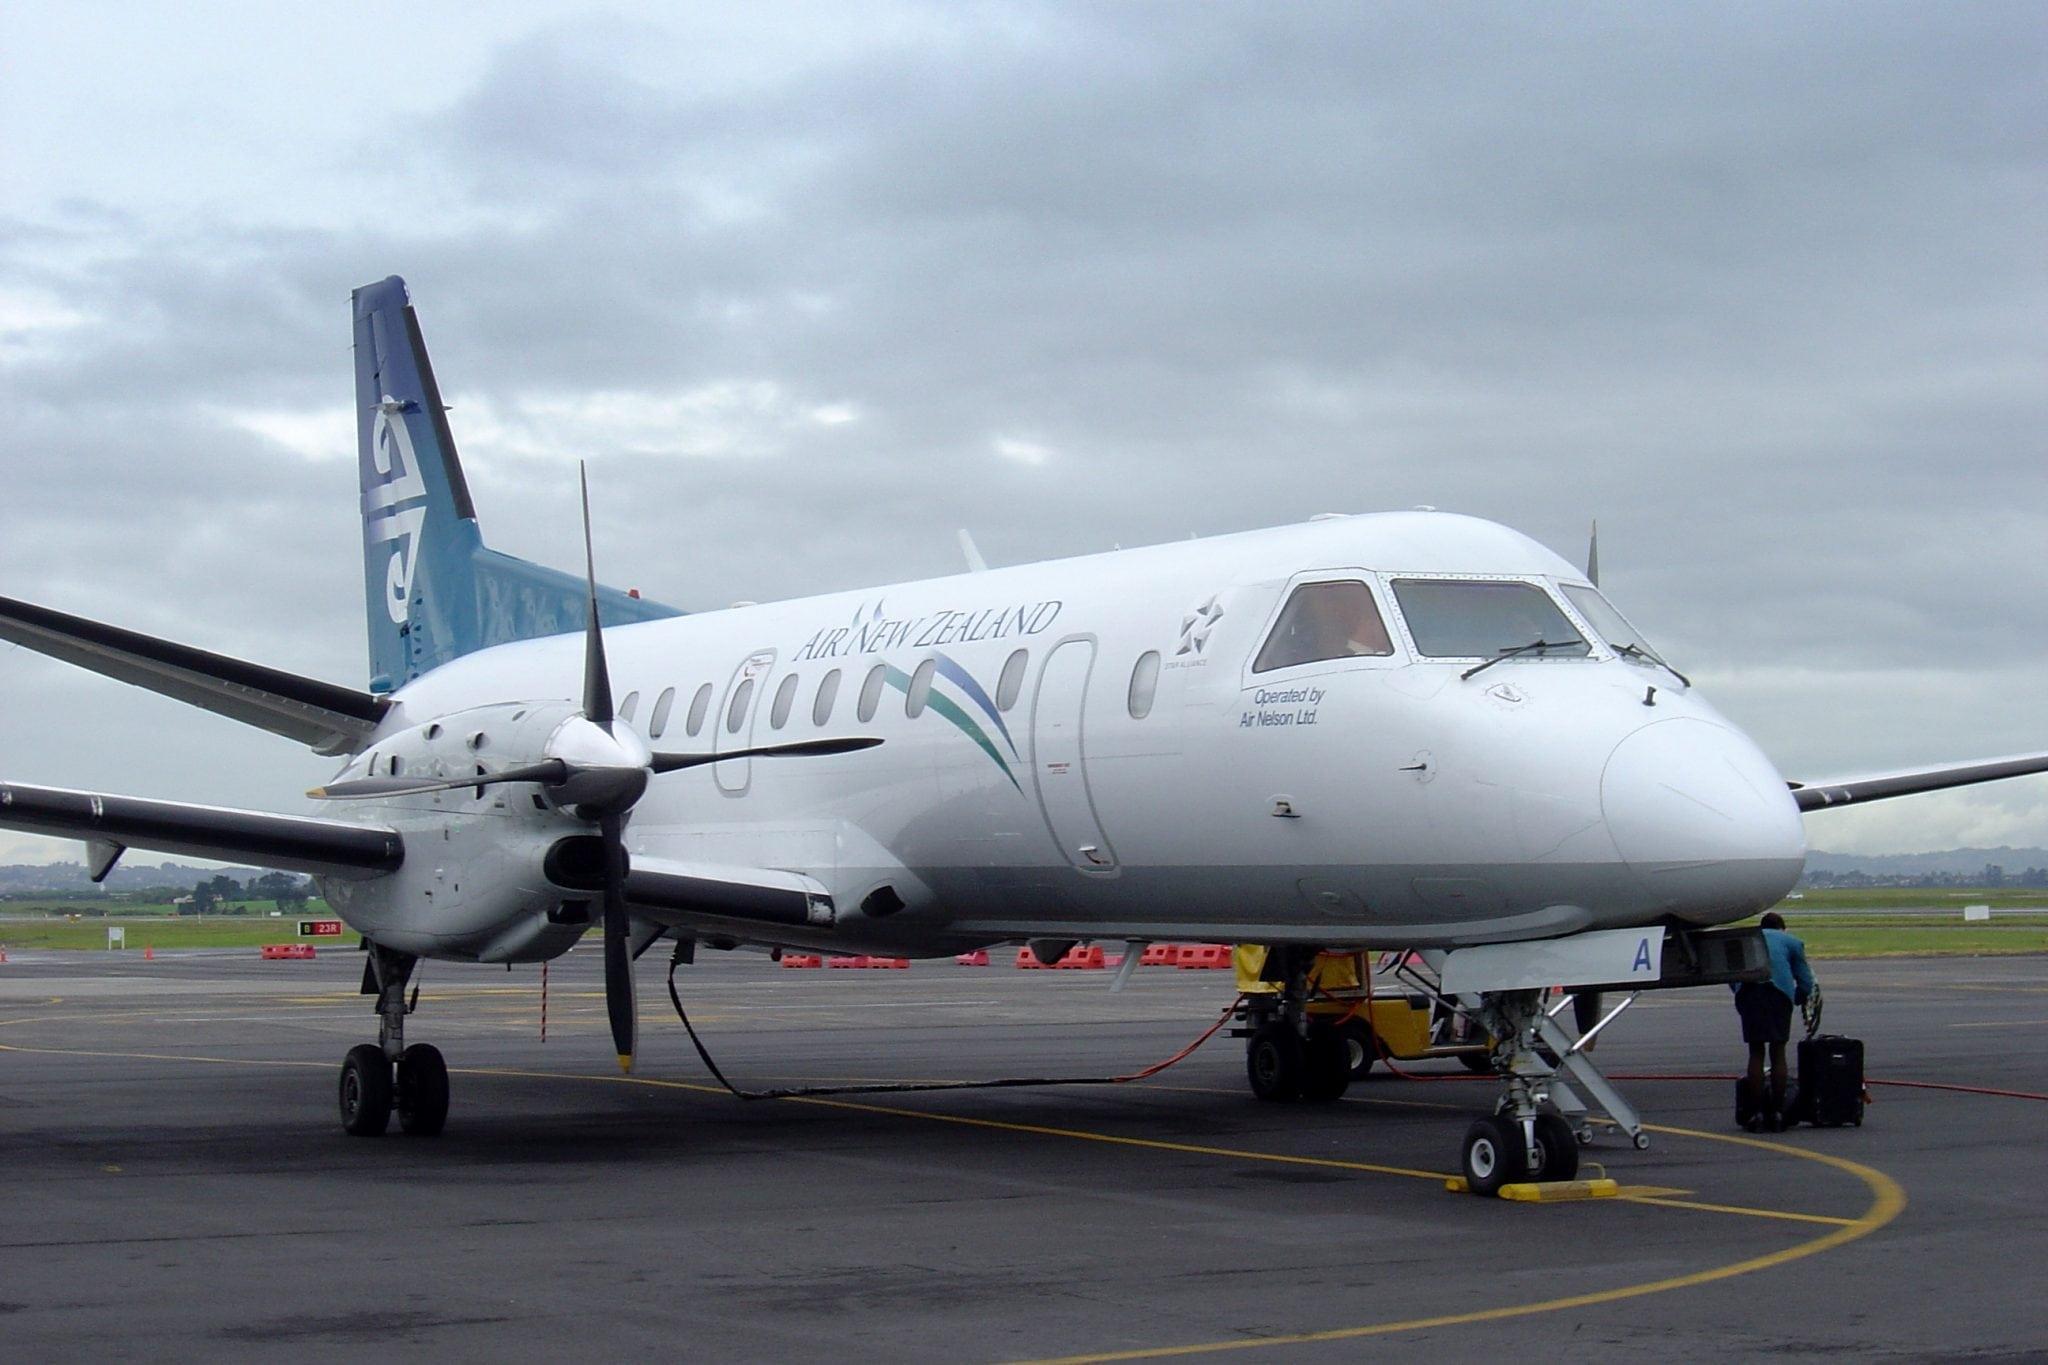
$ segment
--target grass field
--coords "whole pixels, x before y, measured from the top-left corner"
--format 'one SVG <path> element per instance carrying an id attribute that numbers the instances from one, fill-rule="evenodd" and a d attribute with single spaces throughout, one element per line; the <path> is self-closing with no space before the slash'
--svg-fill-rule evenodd
<path id="1" fill-rule="evenodd" d="M 1780 907 L 1790 930 L 1804 940 L 1811 956 L 1820 959 L 1896 955 L 1981 955 L 2048 952 L 2048 892 L 2005 889 L 1889 889 L 1809 891 Z M 333 917 L 323 901 L 315 900 L 304 911 L 270 919 L 268 902 L 252 903 L 248 915 L 178 917 L 166 906 L 125 906 L 122 913 L 66 919 L 79 912 L 76 903 L 8 903 L 0 908 L 0 949 L 106 951 L 108 927 L 124 927 L 127 950 L 238 947 L 304 941 L 326 947 L 355 949 L 359 936 L 300 940 L 298 920 Z M 1992 921 L 1968 923 L 1961 918 L 1963 905 L 1990 905 Z M 1923 913 L 1930 905 L 1944 910 L 1939 916 Z"/>
<path id="2" fill-rule="evenodd" d="M 269 943 L 312 942 L 322 946 L 355 948 L 360 937 L 351 932 L 337 938 L 299 939 L 298 920 L 334 918 L 324 902 L 315 899 L 303 912 L 295 911 L 278 918 L 269 918 L 270 902 L 251 903 L 249 915 L 175 916 L 168 905 L 137 905 L 124 907 L 123 913 L 66 918 L 67 914 L 80 914 L 76 903 L 11 902 L 0 908 L 0 948 L 51 950 L 107 950 L 107 929 L 123 928 L 127 949 L 139 953 L 146 948 L 253 947 Z"/>

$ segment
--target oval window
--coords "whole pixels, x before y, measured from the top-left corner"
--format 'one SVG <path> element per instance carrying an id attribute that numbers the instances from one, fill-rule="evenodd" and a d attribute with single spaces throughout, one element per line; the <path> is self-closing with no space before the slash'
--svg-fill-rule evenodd
<path id="1" fill-rule="evenodd" d="M 829 671 L 821 680 L 813 703 L 812 714 L 814 724 L 821 727 L 829 722 L 835 704 L 842 673 L 836 668 Z"/>
<path id="2" fill-rule="evenodd" d="M 1147 651 L 1139 657 L 1134 667 L 1129 686 L 1127 701 L 1129 714 L 1134 719 L 1143 719 L 1149 714 L 1154 702 L 1162 656 L 1156 651 Z"/>
<path id="3" fill-rule="evenodd" d="M 754 678 L 744 678 L 734 690 L 725 719 L 725 727 L 728 734 L 738 734 L 746 718 L 748 708 L 754 688 Z"/>
<path id="4" fill-rule="evenodd" d="M 862 724 L 872 721 L 877 711 L 888 668 L 887 664 L 877 664 L 872 667 L 863 683 L 858 702 L 857 715 Z"/>
<path id="5" fill-rule="evenodd" d="M 919 716 L 925 708 L 929 698 L 936 668 L 936 660 L 928 658 L 921 663 L 913 674 L 906 692 L 906 716 L 913 719 Z"/>
<path id="6" fill-rule="evenodd" d="M 781 730 L 787 722 L 798 686 L 798 676 L 793 673 L 784 678 L 778 688 L 771 708 L 770 723 L 772 729 Z"/>
<path id="7" fill-rule="evenodd" d="M 649 738 L 659 738 L 663 733 L 669 719 L 675 697 L 675 687 L 670 687 L 663 690 L 656 702 L 650 721 Z"/>
<path id="8" fill-rule="evenodd" d="M 693 696 L 686 718 L 686 732 L 688 736 L 695 737 L 702 731 L 713 694 L 713 685 L 704 682 Z"/>
<path id="9" fill-rule="evenodd" d="M 999 710 L 1007 712 L 1015 705 L 1022 687 L 1028 655 L 1028 651 L 1020 648 L 1012 653 L 1005 662 L 997 685 L 996 703 Z"/>

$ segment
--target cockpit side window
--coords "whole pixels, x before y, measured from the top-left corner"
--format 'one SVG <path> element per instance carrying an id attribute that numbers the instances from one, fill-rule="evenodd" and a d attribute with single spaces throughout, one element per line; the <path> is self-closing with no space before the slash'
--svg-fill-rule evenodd
<path id="1" fill-rule="evenodd" d="M 1393 653 L 1391 641 L 1370 589 L 1361 581 L 1334 581 L 1303 584 L 1295 589 L 1251 668 L 1258 673 L 1324 660 L 1366 656 L 1387 656 Z"/>
<path id="2" fill-rule="evenodd" d="M 1596 588 L 1567 584 L 1561 588 L 1568 599 L 1607 644 L 1625 658 L 1650 663 L 1663 663 L 1661 657 Z"/>
<path id="3" fill-rule="evenodd" d="M 1536 584 L 1516 581 L 1395 579 L 1392 590 L 1418 651 L 1427 657 L 1466 658 L 1586 656 L 1592 648 L 1549 594 Z"/>

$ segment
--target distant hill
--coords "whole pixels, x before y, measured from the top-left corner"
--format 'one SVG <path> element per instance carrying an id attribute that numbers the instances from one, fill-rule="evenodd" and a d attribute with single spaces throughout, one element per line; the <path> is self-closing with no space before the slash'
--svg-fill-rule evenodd
<path id="1" fill-rule="evenodd" d="M 0 866 L 0 895 L 15 896 L 60 893 L 81 893 L 131 891 L 166 886 L 190 889 L 194 884 L 221 874 L 220 868 L 183 865 L 167 862 L 148 864 L 139 861 L 119 863 L 104 883 L 95 888 L 83 863 Z M 262 872 L 237 868 L 228 873 L 238 880 L 252 880 Z"/>
<path id="2" fill-rule="evenodd" d="M 1867 884 L 2048 885 L 2048 849 L 2002 847 L 1957 849 L 1924 853 L 1881 855 L 1832 853 L 1815 849 L 1808 853 L 1805 885 L 1827 885 L 1850 879 Z"/>

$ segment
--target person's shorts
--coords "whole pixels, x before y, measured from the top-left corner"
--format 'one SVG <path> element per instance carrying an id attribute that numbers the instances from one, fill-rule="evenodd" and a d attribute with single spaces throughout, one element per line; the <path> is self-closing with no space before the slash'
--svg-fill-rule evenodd
<path id="1" fill-rule="evenodd" d="M 1765 982 L 1743 983 L 1736 991 L 1735 1004 L 1742 1023 L 1742 1035 L 1744 1043 L 1787 1043 L 1790 1039 L 1793 1002 L 1774 986 Z"/>

